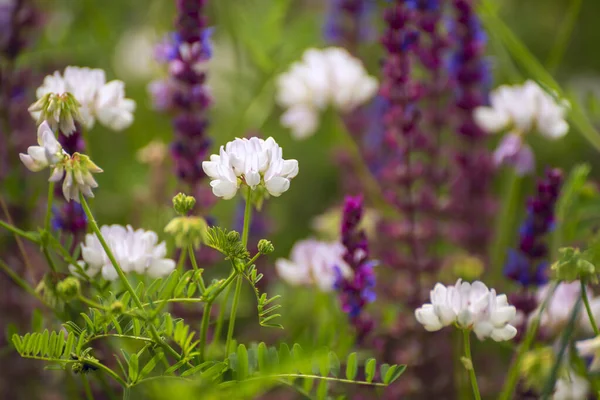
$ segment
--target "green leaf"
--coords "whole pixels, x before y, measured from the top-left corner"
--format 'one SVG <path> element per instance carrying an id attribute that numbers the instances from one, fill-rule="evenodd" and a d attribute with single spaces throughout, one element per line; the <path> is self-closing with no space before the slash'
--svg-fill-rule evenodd
<path id="1" fill-rule="evenodd" d="M 380 375 L 382 379 L 387 376 L 387 374 L 390 368 L 390 365 L 386 363 L 380 366 Z"/>
<path id="2" fill-rule="evenodd" d="M 384 383 L 389 385 L 395 381 L 403 374 L 406 369 L 406 365 L 392 365 L 386 373 L 384 378 L 383 381 Z"/>
<path id="3" fill-rule="evenodd" d="M 290 363 L 292 359 L 292 355 L 288 346 L 286 343 L 281 343 L 279 349 L 279 359 L 281 363 L 285 365 Z"/>
<path id="4" fill-rule="evenodd" d="M 324 380 L 321 380 L 318 385 L 317 392 L 316 391 L 317 397 L 317 399 L 321 400 L 325 400 L 327 398 L 328 386 L 328 382 Z"/>
<path id="5" fill-rule="evenodd" d="M 262 372 L 263 371 L 265 371 L 268 367 L 269 360 L 267 347 L 264 342 L 260 342 L 257 348 L 258 370 Z"/>
<path id="6" fill-rule="evenodd" d="M 63 353 L 63 356 L 69 356 L 73 352 L 76 338 L 75 334 L 72 332 L 70 332 L 67 337 L 67 339 Z"/>
<path id="7" fill-rule="evenodd" d="M 128 363 L 128 376 L 131 383 L 135 383 L 137 381 L 138 377 L 139 368 L 138 361 L 138 357 L 137 353 L 132 353 L 129 358 Z"/>
<path id="8" fill-rule="evenodd" d="M 372 382 L 374 378 L 376 369 L 376 360 L 372 358 L 371 358 L 369 359 L 368 359 L 365 365 L 365 371 L 366 381 L 368 382 Z"/>
<path id="9" fill-rule="evenodd" d="M 214 364 L 214 362 L 212 361 L 208 361 L 201 364 L 187 370 L 182 373 L 181 376 L 184 377 L 191 376 L 199 372 L 200 372 L 208 366 Z"/>
<path id="10" fill-rule="evenodd" d="M 357 361 L 357 354 L 354 352 L 349 355 L 347 359 L 346 372 L 346 378 L 349 380 L 355 380 L 357 373 L 358 368 Z"/>
<path id="11" fill-rule="evenodd" d="M 160 351 L 151 358 L 141 371 L 139 375 L 139 379 L 143 379 L 153 371 L 157 364 L 159 362 L 163 359 L 164 355 L 165 354 L 161 351 Z"/>
<path id="12" fill-rule="evenodd" d="M 249 364 L 248 359 L 248 353 L 246 347 L 242 344 L 240 344 L 237 349 L 237 358 L 238 362 L 236 374 L 236 380 L 241 381 L 245 379 L 248 375 Z"/>
<path id="13" fill-rule="evenodd" d="M 330 364 L 329 368 L 332 375 L 336 378 L 340 376 L 340 370 L 341 368 L 339 359 L 337 355 L 333 352 L 329 352 L 329 364 Z"/>

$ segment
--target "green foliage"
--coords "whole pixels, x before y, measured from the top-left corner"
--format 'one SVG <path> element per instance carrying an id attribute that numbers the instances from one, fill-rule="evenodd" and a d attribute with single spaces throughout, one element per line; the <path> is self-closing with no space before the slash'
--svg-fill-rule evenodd
<path id="1" fill-rule="evenodd" d="M 249 253 L 239 238 L 239 234 L 235 235 L 231 234 L 236 231 L 228 231 L 225 229 L 218 227 L 208 227 L 206 235 L 206 245 L 217 250 L 226 256 L 227 259 L 238 259 L 245 260 L 249 259 Z"/>
<path id="2" fill-rule="evenodd" d="M 278 304 L 271 304 L 282 296 L 278 295 L 269 298 L 265 292 L 261 294 L 256 285 L 262 279 L 263 274 L 258 272 L 254 264 L 243 274 L 247 281 L 251 284 L 256 296 L 257 302 L 257 307 L 259 320 L 259 324 L 264 327 L 270 327 L 283 329 L 283 325 L 271 322 L 275 319 L 281 317 L 281 314 L 276 314 L 274 313 L 282 307 Z"/>

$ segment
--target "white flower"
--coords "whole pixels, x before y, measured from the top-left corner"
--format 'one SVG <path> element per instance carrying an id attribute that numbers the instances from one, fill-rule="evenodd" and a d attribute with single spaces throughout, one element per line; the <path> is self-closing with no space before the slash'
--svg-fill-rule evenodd
<path id="1" fill-rule="evenodd" d="M 94 127 L 96 118 L 104 125 L 114 130 L 121 130 L 126 128 L 133 122 L 133 112 L 135 108 L 135 102 L 124 97 L 124 85 L 122 81 L 115 80 L 107 83 L 104 70 L 69 66 L 65 70 L 63 76 L 58 72 L 45 77 L 43 84 L 37 90 L 36 94 L 39 99 L 50 93 L 60 94 L 70 92 L 81 105 L 80 111 L 87 129 Z M 34 112 L 32 114 L 36 119 L 39 115 Z"/>
<path id="2" fill-rule="evenodd" d="M 521 85 L 510 86 L 504 85 L 499 87 L 490 94 L 490 107 L 482 106 L 474 110 L 473 117 L 480 128 L 489 133 L 495 133 L 508 130 L 507 136 L 502 140 L 494 154 L 494 159 L 497 165 L 507 163 L 515 166 L 518 174 L 522 175 L 530 173 L 534 168 L 534 157 L 531 149 L 524 141 L 522 136 L 534 130 L 549 139 L 557 139 L 565 135 L 568 131 L 569 127 L 565 119 L 569 105 L 567 101 L 563 100 L 559 102 L 536 83 L 530 80 Z"/>
<path id="3" fill-rule="evenodd" d="M 593 357 L 592 363 L 589 367 L 590 372 L 596 372 L 600 371 L 600 336 L 598 336 L 587 340 L 579 341 L 576 344 L 577 350 L 582 357 Z"/>
<path id="4" fill-rule="evenodd" d="M 584 400 L 588 398 L 588 396 L 590 385 L 586 379 L 570 371 L 569 372 L 568 376 L 557 380 L 555 386 L 555 390 L 553 396 L 553 400 Z"/>
<path id="5" fill-rule="evenodd" d="M 448 325 L 455 324 L 462 329 L 472 329 L 480 340 L 490 337 L 495 341 L 504 341 L 512 339 L 517 333 L 516 328 L 509 323 L 516 316 L 516 309 L 508 304 L 506 295 L 496 295 L 495 289 L 488 289 L 486 285 L 477 280 L 472 284 L 463 282 L 459 279 L 455 285 L 446 287 L 438 282 L 430 294 L 431 303 L 427 303 L 415 311 L 416 319 L 429 331 L 437 331 Z"/>
<path id="6" fill-rule="evenodd" d="M 262 185 L 271 195 L 277 197 L 289 189 L 291 179 L 298 174 L 298 162 L 294 160 L 283 160 L 282 155 L 282 150 L 272 137 L 265 140 L 254 137 L 250 139 L 236 139 L 221 147 L 218 155 L 210 155 L 210 161 L 204 161 L 202 165 L 204 172 L 212 179 L 210 184 L 213 189 L 214 196 L 230 199 L 234 197 L 241 183 L 245 183 L 253 190 Z"/>
<path id="7" fill-rule="evenodd" d="M 288 110 L 282 115 L 281 121 L 283 125 L 290 128 L 294 137 L 298 139 L 306 138 L 314 133 L 318 126 L 318 113 L 330 105 L 342 113 L 348 113 L 369 100 L 376 94 L 378 86 L 377 81 L 368 75 L 361 62 L 348 53 L 345 49 L 334 47 L 321 50 L 315 49 L 306 50 L 301 61 L 293 64 L 288 71 L 280 76 L 277 81 L 278 89 L 277 100 L 279 104 Z"/>
<path id="8" fill-rule="evenodd" d="M 343 255 L 345 250 L 344 246 L 338 242 L 329 243 L 310 239 L 296 242 L 291 251 L 290 259 L 278 259 L 275 264 L 278 275 L 284 280 L 292 285 L 315 285 L 322 291 L 331 291 L 340 273 L 343 277 L 348 277 L 352 275 L 352 271 L 343 259 Z"/>
<path id="9" fill-rule="evenodd" d="M 165 242 L 158 243 L 158 235 L 154 232 L 141 229 L 135 230 L 130 226 L 111 225 L 113 226 L 102 226 L 100 230 L 119 265 L 125 273 L 135 272 L 141 274 L 146 274 L 154 278 L 165 276 L 171 273 L 175 267 L 175 261 L 165 258 L 167 251 Z M 118 275 L 96 235 L 97 234 L 87 234 L 85 240 L 81 245 L 83 259 L 88 268 L 84 268 L 85 274 L 92 278 L 100 272 L 105 280 L 116 280 Z M 70 266 L 71 273 L 77 274 L 78 268 L 74 266 Z"/>
<path id="10" fill-rule="evenodd" d="M 62 158 L 64 152 L 61 146 L 47 122 L 43 122 L 38 128 L 37 135 L 39 146 L 30 146 L 27 150 L 27 154 L 19 154 L 21 160 L 27 168 L 33 172 L 37 172 L 49 167 L 56 165 Z"/>

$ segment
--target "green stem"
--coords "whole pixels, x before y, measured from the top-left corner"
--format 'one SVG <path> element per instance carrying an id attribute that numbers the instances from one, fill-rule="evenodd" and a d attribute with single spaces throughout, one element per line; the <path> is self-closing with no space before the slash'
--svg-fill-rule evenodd
<path id="1" fill-rule="evenodd" d="M 55 184 L 54 182 L 50 182 L 48 192 L 48 194 L 46 212 L 44 224 L 44 229 L 48 235 L 49 235 L 51 231 L 50 229 L 50 225 L 52 213 L 52 208 L 54 196 L 54 192 Z"/>
<path id="2" fill-rule="evenodd" d="M 0 260 L 0 268 L 20 287 L 24 290 L 31 295 L 35 297 L 43 303 L 45 304 L 41 296 L 24 280 L 7 265 L 4 261 Z"/>
<path id="3" fill-rule="evenodd" d="M 596 322 L 589 303 L 585 282 L 582 279 L 580 282 L 581 285 L 581 289 L 582 299 L 584 303 L 591 324 L 595 335 L 598 336 L 600 335 L 600 331 Z"/>
<path id="4" fill-rule="evenodd" d="M 219 313 L 215 327 L 214 336 L 214 340 L 217 341 L 220 339 L 223 326 L 227 304 L 231 293 L 232 288 L 229 284 L 221 302 Z M 230 275 L 235 278 L 238 275 L 234 272 Z"/>
<path id="5" fill-rule="evenodd" d="M 516 212 L 519 203 L 520 185 L 523 179 L 510 170 L 509 175 L 505 180 L 505 184 L 503 190 L 502 207 L 495 224 L 496 225 L 494 237 L 494 241 L 492 245 L 490 257 L 490 270 L 494 275 L 491 279 L 496 281 L 500 280 L 504 263 L 506 250 L 510 244 L 510 239 L 514 236 L 512 231 L 514 223 Z"/>
<path id="6" fill-rule="evenodd" d="M 546 295 L 537 313 L 533 318 L 526 332 L 525 338 L 519 348 L 505 379 L 505 384 L 501 394 L 497 400 L 509 400 L 513 398 L 513 393 L 518 382 L 520 373 L 520 365 L 525 355 L 529 350 L 534 341 L 541 322 L 541 316 L 550 299 L 553 295 L 559 283 L 555 282 Z"/>
<path id="7" fill-rule="evenodd" d="M 230 355 L 230 347 L 233 335 L 235 324 L 235 320 L 241 291 L 242 283 L 242 276 L 238 274 L 236 284 L 232 306 L 230 314 L 229 324 L 228 329 L 225 350 L 226 348 L 226 356 Z"/>
<path id="8" fill-rule="evenodd" d="M 86 396 L 87 400 L 94 400 L 94 398 L 88 379 L 87 375 L 83 374 L 81 376 L 83 386 Z"/>
<path id="9" fill-rule="evenodd" d="M 564 18 L 564 22 L 562 23 L 547 61 L 547 66 L 548 70 L 553 71 L 560 65 L 570 40 L 582 6 L 583 0 L 572 0 L 569 8 Z"/>
<path id="10" fill-rule="evenodd" d="M 474 397 L 477 400 L 481 400 L 481 396 L 480 394 L 476 376 L 472 358 L 470 344 L 470 330 L 465 329 L 463 332 L 463 340 L 464 346 L 465 356 L 470 363 L 468 370 Z"/>
<path id="11" fill-rule="evenodd" d="M 188 252 L 192 265 L 193 268 L 196 273 L 197 282 L 200 290 L 200 293 L 204 293 L 206 289 L 203 278 L 198 272 L 199 270 L 193 246 L 191 244 L 188 248 Z"/>
<path id="12" fill-rule="evenodd" d="M 49 266 L 53 273 L 56 273 L 57 271 L 56 265 L 55 264 L 49 252 L 47 247 L 44 245 L 42 245 L 42 251 L 47 262 Z"/>
<path id="13" fill-rule="evenodd" d="M 26 232 L 2 220 L 0 220 L 0 227 L 2 227 L 8 230 L 14 234 L 22 237 L 34 243 L 38 244 L 40 243 L 39 239 L 35 238 L 33 235 Z"/>
<path id="14" fill-rule="evenodd" d="M 116 260 L 110 248 L 106 242 L 94 218 L 83 194 L 80 192 L 80 201 L 88 220 L 89 224 L 96 235 L 119 277 L 126 289 L 130 294 L 136 305 L 141 311 L 145 311 L 142 303 L 137 294 L 129 282 L 125 274 Z M 155 326 L 151 321 L 148 325 L 153 336 L 157 343 L 158 343 L 169 353 L 177 359 L 179 360 L 183 357 L 163 340 L 159 336 Z"/>
<path id="15" fill-rule="evenodd" d="M 242 285 L 242 277 L 238 271 L 237 274 L 238 274 L 230 316 L 225 350 L 228 357 L 235 325 L 235 321 Z M 252 201 L 251 203 L 252 189 L 248 186 L 244 216 L 244 222 L 242 236 L 242 243 L 247 249 L 248 238 L 251 221 Z"/>
<path id="16" fill-rule="evenodd" d="M 79 300 L 84 303 L 88 305 L 93 308 L 95 308 L 101 310 L 106 310 L 107 308 L 100 304 L 92 300 L 87 298 L 80 294 L 78 297 Z"/>
<path id="17" fill-rule="evenodd" d="M 181 249 L 181 250 L 176 269 L 181 272 L 184 266 L 185 261 L 187 253 L 186 252 L 184 249 Z"/>
<path id="18" fill-rule="evenodd" d="M 201 325 L 201 330 L 199 347 L 200 357 L 201 362 L 203 362 L 205 357 L 205 349 L 206 345 L 208 328 L 210 321 L 210 315 L 212 303 L 206 303 L 204 307 L 202 320 Z"/>

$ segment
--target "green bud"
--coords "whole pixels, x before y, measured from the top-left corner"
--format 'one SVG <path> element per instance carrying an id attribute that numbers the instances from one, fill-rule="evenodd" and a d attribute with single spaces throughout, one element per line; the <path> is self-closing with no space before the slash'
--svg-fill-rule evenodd
<path id="1" fill-rule="evenodd" d="M 40 112 L 37 123 L 40 124 L 44 121 L 48 122 L 53 130 L 59 129 L 64 135 L 68 136 L 76 130 L 75 122 L 84 123 L 83 117 L 80 112 L 80 104 L 71 93 L 61 93 L 63 94 L 52 93 L 48 93 L 29 107 L 29 112 Z"/>
<path id="2" fill-rule="evenodd" d="M 188 214 L 194 207 L 196 203 L 196 199 L 192 196 L 187 195 L 182 193 L 178 193 L 177 195 L 173 197 L 172 202 L 173 200 L 173 206 L 178 215 L 184 216 Z"/>
<path id="3" fill-rule="evenodd" d="M 235 269 L 239 272 L 243 272 L 246 264 L 245 263 L 245 262 L 239 259 L 234 259 L 234 265 Z"/>
<path id="4" fill-rule="evenodd" d="M 204 219 L 199 217 L 187 217 L 184 216 L 175 218 L 169 222 L 165 228 L 165 231 L 173 236 L 177 247 L 181 248 L 185 248 L 191 245 L 195 248 L 199 248 L 200 244 L 205 241 L 207 229 L 208 225 Z"/>
<path id="5" fill-rule="evenodd" d="M 562 281 L 571 282 L 576 280 L 580 280 L 593 283 L 598 283 L 598 272 L 595 266 L 586 257 L 591 254 L 579 252 L 579 249 L 569 247 L 559 249 L 559 259 L 552 265 L 552 269 L 555 273 L 557 280 Z"/>
<path id="6" fill-rule="evenodd" d="M 227 233 L 227 238 L 229 242 L 236 242 L 240 240 L 240 236 L 239 232 L 235 231 L 231 231 Z"/>
<path id="7" fill-rule="evenodd" d="M 526 388 L 531 390 L 540 391 L 548 378 L 555 363 L 555 354 L 553 348 L 548 346 L 526 352 L 520 365 L 520 373 L 523 379 Z"/>
<path id="8" fill-rule="evenodd" d="M 69 301 L 77 297 L 80 291 L 80 284 L 79 280 L 74 277 L 68 277 L 61 281 L 56 285 L 56 289 L 59 296 L 65 301 Z"/>
<path id="9" fill-rule="evenodd" d="M 258 251 L 262 254 L 264 255 L 272 253 L 274 251 L 274 247 L 272 243 L 269 241 L 265 239 L 261 239 L 258 243 Z"/>
<path id="10" fill-rule="evenodd" d="M 110 311 L 112 314 L 119 315 L 123 312 L 124 307 L 123 303 L 119 301 L 116 301 L 112 303 L 110 307 Z"/>

